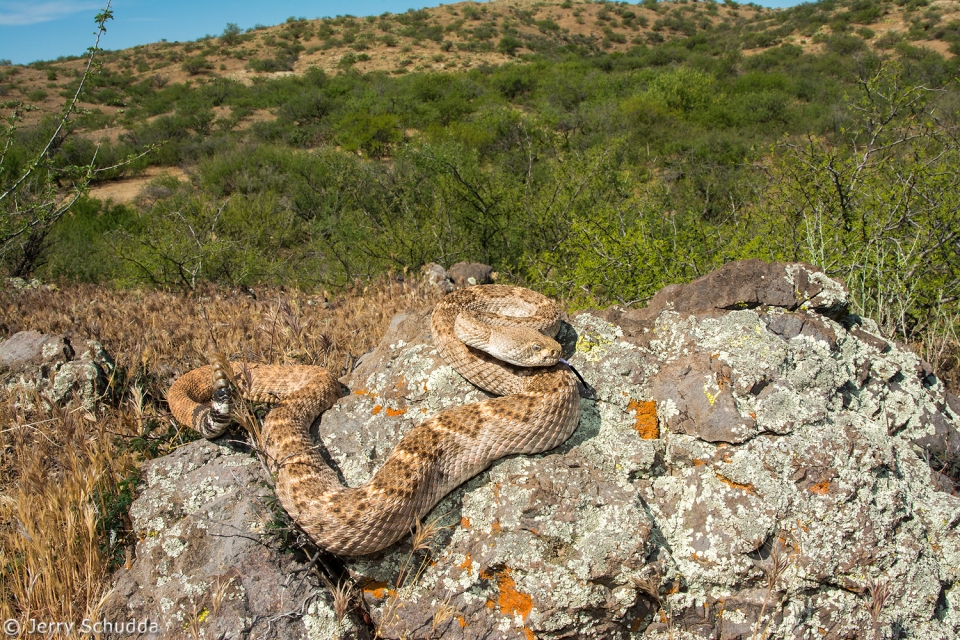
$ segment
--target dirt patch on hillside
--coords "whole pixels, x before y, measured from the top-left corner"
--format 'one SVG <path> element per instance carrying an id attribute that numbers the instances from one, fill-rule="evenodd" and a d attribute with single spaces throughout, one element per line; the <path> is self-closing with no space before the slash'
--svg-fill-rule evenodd
<path id="1" fill-rule="evenodd" d="M 111 200 L 115 203 L 121 203 L 125 204 L 133 202 L 145 187 L 153 180 L 161 176 L 167 175 L 175 177 L 180 181 L 187 181 L 189 178 L 185 171 L 177 167 L 149 167 L 144 173 L 138 176 L 120 179 L 98 184 L 91 189 L 89 195 L 103 201 Z"/>

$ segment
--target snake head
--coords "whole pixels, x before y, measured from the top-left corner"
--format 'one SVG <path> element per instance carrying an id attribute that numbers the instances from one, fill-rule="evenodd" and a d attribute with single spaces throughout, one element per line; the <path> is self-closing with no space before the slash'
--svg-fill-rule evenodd
<path id="1" fill-rule="evenodd" d="M 535 341 L 530 341 L 522 350 L 522 355 L 518 357 L 514 364 L 521 364 L 525 366 L 551 366 L 557 363 L 562 355 L 562 350 L 560 345 L 556 341 L 549 337 L 538 334 L 539 339 Z"/>
<path id="2" fill-rule="evenodd" d="M 522 340 L 515 335 L 508 342 L 492 339 L 484 350 L 491 355 L 503 361 L 517 366 L 528 367 L 536 367 L 551 366 L 557 363 L 562 356 L 561 346 L 553 339 L 533 330 L 523 329 L 524 336 Z"/>
<path id="3" fill-rule="evenodd" d="M 501 319 L 491 320 L 484 315 L 465 310 L 459 313 L 454 322 L 454 335 L 466 345 L 485 352 L 501 361 L 522 367 L 542 367 L 555 365 L 562 356 L 562 349 L 558 342 L 531 326 L 526 326 L 521 323 L 505 322 Z"/>

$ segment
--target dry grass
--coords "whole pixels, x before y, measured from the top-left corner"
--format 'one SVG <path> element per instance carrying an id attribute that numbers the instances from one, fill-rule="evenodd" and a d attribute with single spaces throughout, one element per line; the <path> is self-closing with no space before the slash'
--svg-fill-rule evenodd
<path id="1" fill-rule="evenodd" d="M 341 375 L 362 354 L 377 343 L 394 313 L 428 305 L 437 294 L 415 282 L 385 279 L 337 296 L 271 289 L 256 290 L 255 297 L 244 293 L 209 290 L 201 294 L 186 295 L 159 291 L 112 291 L 91 286 L 0 292 L 0 332 L 6 335 L 28 329 L 70 336 L 76 348 L 88 337 L 99 340 L 119 366 L 107 397 L 92 415 L 78 406 L 48 407 L 27 392 L 0 389 L 0 618 L 76 621 L 96 615 L 112 567 L 123 560 L 130 533 L 126 512 L 140 465 L 145 458 L 167 452 L 194 437 L 173 424 L 162 398 L 175 376 L 207 362 L 214 353 L 261 362 L 321 364 Z"/>
<path id="2" fill-rule="evenodd" d="M 405 598 L 417 584 L 428 566 L 433 551 L 432 544 L 437 535 L 448 526 L 439 524 L 446 514 L 435 517 L 425 523 L 417 521 L 411 533 L 411 549 L 401 565 L 395 580 L 395 588 L 390 590 L 375 632 L 375 637 L 382 638 L 386 629 L 400 620 L 399 611 L 403 607 Z M 431 637 L 438 626 L 451 617 L 455 611 L 450 607 L 449 601 L 444 601 L 435 612 Z"/>

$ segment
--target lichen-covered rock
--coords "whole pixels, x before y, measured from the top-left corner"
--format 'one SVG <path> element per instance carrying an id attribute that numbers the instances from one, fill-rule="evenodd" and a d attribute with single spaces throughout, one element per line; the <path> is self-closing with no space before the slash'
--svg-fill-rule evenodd
<path id="1" fill-rule="evenodd" d="M 448 276 L 446 270 L 440 265 L 436 263 L 429 263 L 421 268 L 421 275 L 425 283 L 435 288 L 440 292 L 445 294 L 454 291 L 454 286 L 452 280 Z"/>
<path id="2" fill-rule="evenodd" d="M 329 594 L 325 593 L 303 559 L 284 551 L 275 541 L 272 495 L 259 462 L 251 455 L 207 441 L 196 441 L 143 466 L 141 493 L 129 511 L 137 539 L 136 558 L 128 567 L 119 570 L 102 614 L 106 620 L 150 620 L 160 628 L 160 632 L 138 636 L 144 638 L 303 638 L 316 639 L 366 637 L 349 618 L 338 623 Z"/>
<path id="3" fill-rule="evenodd" d="M 99 342 L 92 340 L 85 341 L 85 348 L 78 356 L 68 337 L 43 334 L 35 331 L 23 331 L 12 336 L 0 345 L 0 372 L 8 388 L 18 388 L 24 391 L 37 391 L 41 398 L 51 403 L 62 404 L 77 396 L 85 409 L 92 410 L 96 402 L 107 390 L 109 379 L 115 368 L 115 363 Z"/>
<path id="4" fill-rule="evenodd" d="M 657 295 L 647 309 L 586 312 L 574 316 L 559 335 L 570 361 L 583 376 L 581 425 L 567 443 L 546 454 L 505 458 L 450 494 L 431 514 L 445 527 L 429 541 L 430 554 L 405 540 L 379 554 L 344 561 L 363 594 L 366 630 L 390 638 L 833 638 L 882 637 L 953 638 L 960 634 L 960 498 L 955 497 L 959 404 L 914 354 L 883 338 L 873 322 L 845 314 L 845 289 L 809 265 L 748 262 L 735 263 L 688 285 L 670 287 Z M 365 482 L 407 429 L 444 408 L 485 398 L 438 357 L 429 334 L 429 309 L 396 318 L 382 341 L 343 382 L 353 391 L 324 415 L 317 429 L 331 459 L 349 485 Z M 148 568 L 127 597 L 155 598 Z M 242 562 L 217 553 L 219 571 L 243 576 Z M 137 552 L 152 566 L 162 559 L 163 542 Z M 207 503 L 170 491 L 169 509 L 185 501 L 204 511 Z M 208 567 L 209 544 L 191 555 L 193 566 Z M 173 534 L 188 547 L 207 544 L 197 537 L 185 541 L 177 528 Z"/>

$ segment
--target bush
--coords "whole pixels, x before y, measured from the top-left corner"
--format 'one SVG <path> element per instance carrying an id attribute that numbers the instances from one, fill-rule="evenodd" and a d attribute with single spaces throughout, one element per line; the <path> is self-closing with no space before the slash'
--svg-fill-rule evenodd
<path id="1" fill-rule="evenodd" d="M 511 35 L 504 35 L 499 41 L 496 50 L 507 55 L 512 56 L 516 55 L 516 50 L 523 46 L 523 42 L 517 38 Z"/>
<path id="2" fill-rule="evenodd" d="M 213 69 L 213 64 L 203 56 L 197 56 L 186 59 L 181 65 L 182 69 L 191 75 L 197 75 Z"/>
<path id="3" fill-rule="evenodd" d="M 252 58 L 247 64 L 246 68 L 252 71 L 262 73 L 270 73 L 282 71 L 293 71 L 293 66 L 292 62 L 285 60 L 280 60 L 273 58 L 264 59 Z"/>

